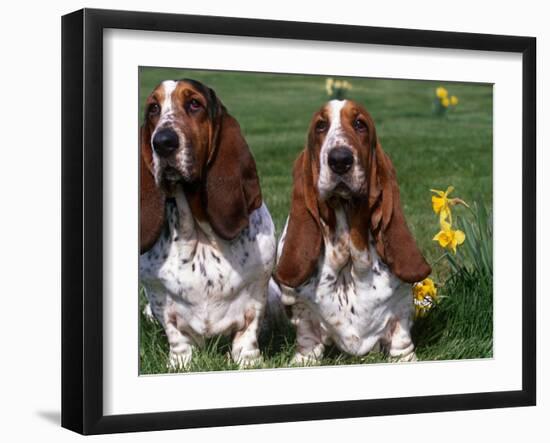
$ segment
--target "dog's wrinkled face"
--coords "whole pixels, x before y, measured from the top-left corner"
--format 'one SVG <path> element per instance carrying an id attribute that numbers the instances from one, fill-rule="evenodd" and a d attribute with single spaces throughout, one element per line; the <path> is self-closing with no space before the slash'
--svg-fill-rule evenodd
<path id="1" fill-rule="evenodd" d="M 162 186 L 174 182 L 182 180 L 189 183 L 199 180 L 209 156 L 215 135 L 213 130 L 214 121 L 219 113 L 220 105 L 213 91 L 200 83 L 190 80 L 183 80 L 177 81 L 167 80 L 158 85 L 147 99 L 145 106 L 145 125 L 150 135 L 150 144 L 152 149 L 153 171 L 156 183 Z"/>
<path id="2" fill-rule="evenodd" d="M 325 105 L 313 116 L 308 135 L 308 145 L 319 167 L 317 184 L 320 200 L 328 200 L 336 197 L 348 199 L 361 192 L 366 181 L 368 164 L 373 145 L 376 139 L 374 124 L 372 118 L 364 108 L 353 101 L 345 100 L 332 100 Z"/>

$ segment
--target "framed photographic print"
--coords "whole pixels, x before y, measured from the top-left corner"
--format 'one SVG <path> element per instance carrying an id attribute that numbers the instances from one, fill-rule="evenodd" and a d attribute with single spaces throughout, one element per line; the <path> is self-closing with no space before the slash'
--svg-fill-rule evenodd
<path id="1" fill-rule="evenodd" d="M 123 432 L 535 405 L 535 278 L 535 50 L 535 38 L 199 16 L 84 9 L 62 17 L 63 181 L 62 426 L 84 434 Z"/>

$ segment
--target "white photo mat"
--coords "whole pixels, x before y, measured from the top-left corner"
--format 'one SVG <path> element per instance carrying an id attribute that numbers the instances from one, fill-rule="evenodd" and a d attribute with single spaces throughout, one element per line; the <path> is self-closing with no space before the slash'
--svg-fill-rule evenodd
<path id="1" fill-rule="evenodd" d="M 108 29 L 104 31 L 103 123 L 104 225 L 103 351 L 104 415 L 284 404 L 517 390 L 522 390 L 522 366 L 521 279 L 522 253 L 521 235 L 508 235 L 510 231 L 521 232 L 522 170 L 522 54 L 306 41 Z M 271 369 L 146 376 L 139 376 L 138 236 L 139 230 L 138 143 L 139 123 L 138 66 L 327 75 L 494 83 L 493 155 L 494 273 L 494 346 L 492 359 L 302 368 Z"/>

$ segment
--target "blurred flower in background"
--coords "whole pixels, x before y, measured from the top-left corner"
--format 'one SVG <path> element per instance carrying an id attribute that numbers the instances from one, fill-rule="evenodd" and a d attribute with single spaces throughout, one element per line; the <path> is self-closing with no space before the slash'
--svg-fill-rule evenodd
<path id="1" fill-rule="evenodd" d="M 331 78 L 327 78 L 325 84 L 325 90 L 326 88 L 327 95 L 331 96 L 333 94 L 333 90 L 334 80 Z"/>
<path id="2" fill-rule="evenodd" d="M 334 99 L 343 100 L 346 96 L 347 92 L 352 89 L 351 83 L 345 80 L 335 80 L 331 78 L 327 78 L 325 84 L 325 89 L 330 99 Z"/>
<path id="3" fill-rule="evenodd" d="M 445 88 L 441 87 L 438 87 L 436 90 L 436 96 L 440 99 L 446 98 L 448 96 L 448 92 Z"/>
<path id="4" fill-rule="evenodd" d="M 441 87 L 436 88 L 435 92 L 434 107 L 433 105 L 434 114 L 442 116 L 445 115 L 448 110 L 457 106 L 459 101 L 457 97 L 453 95 L 449 96 L 449 92 L 446 88 L 439 86 Z"/>

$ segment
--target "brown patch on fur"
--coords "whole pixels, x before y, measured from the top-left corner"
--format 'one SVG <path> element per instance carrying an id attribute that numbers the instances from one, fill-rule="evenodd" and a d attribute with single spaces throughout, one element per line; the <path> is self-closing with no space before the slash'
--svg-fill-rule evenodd
<path id="1" fill-rule="evenodd" d="M 238 330 L 236 332 L 233 340 L 237 340 L 238 339 L 243 335 L 250 325 L 254 320 L 256 316 L 256 311 L 255 313 L 254 309 L 249 308 L 245 311 L 244 316 L 244 323 L 242 327 Z"/>
<path id="2" fill-rule="evenodd" d="M 205 205 L 203 204 L 202 191 L 200 188 L 194 187 L 185 187 L 184 189 L 185 195 L 194 218 L 201 222 L 208 221 L 208 219 L 205 208 Z"/>
<path id="3" fill-rule="evenodd" d="M 397 319 L 393 318 L 389 323 L 389 329 L 390 337 L 394 335 L 394 333 L 398 330 L 399 326 L 399 323 Z"/>
<path id="4" fill-rule="evenodd" d="M 166 322 L 170 324 L 171 324 L 177 328 L 178 328 L 178 318 L 177 313 L 173 310 L 169 310 L 167 314 Z"/>
<path id="5" fill-rule="evenodd" d="M 380 343 L 383 348 L 387 349 L 391 346 L 392 338 L 400 326 L 397 318 L 393 317 L 388 320 L 388 321 L 385 327 L 383 335 L 380 339 Z"/>

